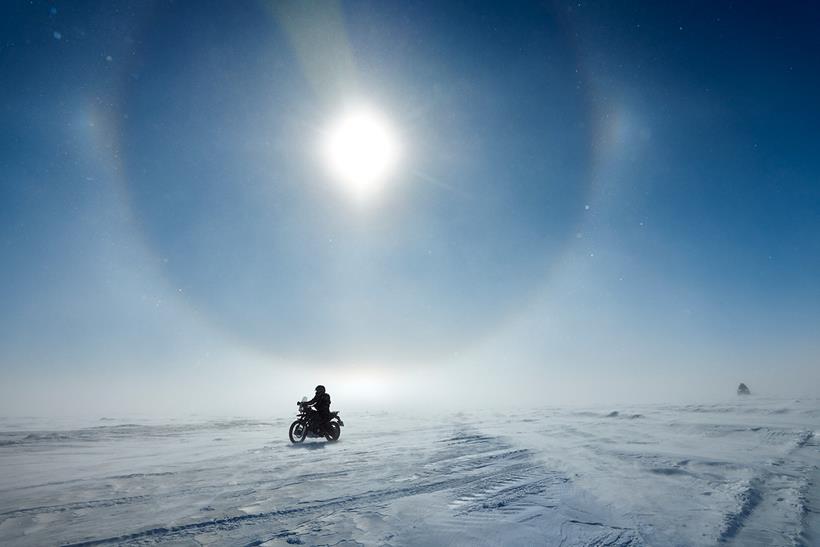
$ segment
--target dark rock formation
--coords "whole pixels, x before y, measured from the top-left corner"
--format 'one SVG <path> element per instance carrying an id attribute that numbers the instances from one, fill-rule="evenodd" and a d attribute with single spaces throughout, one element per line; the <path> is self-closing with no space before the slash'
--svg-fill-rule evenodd
<path id="1" fill-rule="evenodd" d="M 737 394 L 740 395 L 750 395 L 750 391 L 748 387 L 744 383 L 740 383 L 737 389 Z"/>

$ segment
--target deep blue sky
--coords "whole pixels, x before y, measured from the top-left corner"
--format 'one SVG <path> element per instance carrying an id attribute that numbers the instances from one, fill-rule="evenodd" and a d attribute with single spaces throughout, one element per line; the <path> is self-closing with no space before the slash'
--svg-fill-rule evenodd
<path id="1" fill-rule="evenodd" d="M 623 397 L 677 382 L 713 395 L 744 379 L 770 386 L 773 394 L 800 393 L 799 386 L 819 382 L 820 268 L 820 9 L 810 3 L 538 3 L 346 2 L 316 7 L 276 2 L 5 2 L 0 9 L 0 99 L 3 130 L 0 134 L 0 352 L 6 413 L 35 412 L 43 400 L 62 401 L 65 383 L 102 408 L 138 409 L 157 383 L 174 392 L 192 378 L 209 387 L 209 399 L 220 398 L 219 384 L 234 379 L 232 402 L 251 386 L 306 369 L 305 385 L 331 369 L 386 386 L 402 373 L 437 374 L 443 388 L 468 375 L 476 391 L 516 392 L 529 391 L 567 398 L 617 384 Z M 317 151 L 323 129 L 352 101 L 367 102 L 390 119 L 399 132 L 405 156 L 377 201 L 364 208 L 352 203 L 333 185 Z"/>

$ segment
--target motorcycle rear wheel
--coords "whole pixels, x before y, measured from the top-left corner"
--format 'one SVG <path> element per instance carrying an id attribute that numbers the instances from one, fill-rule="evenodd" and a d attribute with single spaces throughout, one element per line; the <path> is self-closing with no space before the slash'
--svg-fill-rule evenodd
<path id="1" fill-rule="evenodd" d="M 289 432 L 289 437 L 292 443 L 300 443 L 304 441 L 307 435 L 308 431 L 307 425 L 301 420 L 296 420 L 290 425 Z"/>
<path id="2" fill-rule="evenodd" d="M 339 424 L 334 422 L 330 422 L 327 426 L 325 436 L 328 441 L 335 441 L 339 439 L 340 433 L 340 428 Z"/>

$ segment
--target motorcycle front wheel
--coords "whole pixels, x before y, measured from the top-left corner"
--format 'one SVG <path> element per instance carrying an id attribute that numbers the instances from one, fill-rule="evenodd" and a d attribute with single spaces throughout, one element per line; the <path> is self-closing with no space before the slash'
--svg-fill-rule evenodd
<path id="1" fill-rule="evenodd" d="M 295 420 L 291 425 L 289 429 L 289 437 L 292 443 L 299 443 L 303 442 L 307 435 L 308 431 L 307 425 L 301 420 Z"/>
<path id="2" fill-rule="evenodd" d="M 325 436 L 328 441 L 335 441 L 339 439 L 340 433 L 340 427 L 338 423 L 332 422 L 327 425 Z"/>

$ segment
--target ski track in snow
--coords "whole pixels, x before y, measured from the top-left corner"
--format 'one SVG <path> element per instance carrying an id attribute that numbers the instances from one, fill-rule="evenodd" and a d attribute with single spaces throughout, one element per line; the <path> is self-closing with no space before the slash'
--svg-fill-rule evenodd
<path id="1" fill-rule="evenodd" d="M 820 400 L 778 401 L 750 398 L 717 405 L 638 406 L 618 409 L 549 409 L 511 414 L 476 412 L 432 419 L 381 414 L 343 414 L 347 424 L 338 443 L 311 440 L 292 446 L 286 439 L 289 417 L 266 421 L 240 419 L 183 423 L 118 423 L 113 418 L 91 427 L 55 427 L 33 419 L 22 422 L 0 419 L 0 545 L 249 545 L 564 545 L 625 546 L 658 545 L 820 545 L 820 442 L 817 435 Z"/>

